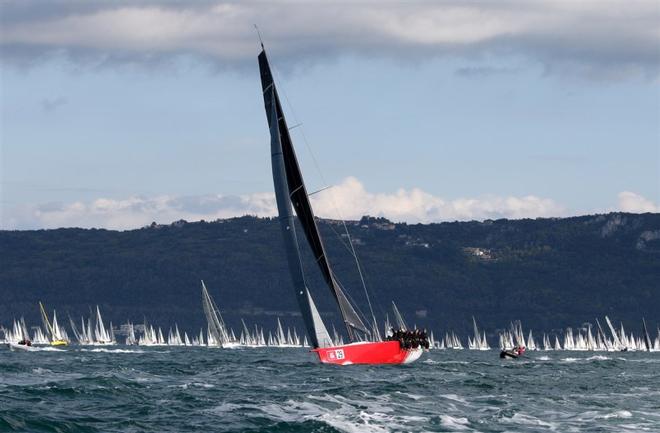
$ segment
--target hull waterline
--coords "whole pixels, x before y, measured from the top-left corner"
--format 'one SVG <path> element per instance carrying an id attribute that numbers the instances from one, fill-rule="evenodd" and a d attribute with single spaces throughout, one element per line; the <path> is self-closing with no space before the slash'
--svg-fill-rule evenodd
<path id="1" fill-rule="evenodd" d="M 319 348 L 311 350 L 319 355 L 319 359 L 322 363 L 331 364 L 343 365 L 364 364 L 403 364 L 410 363 L 418 359 L 424 351 L 420 348 L 414 349 L 403 349 L 398 341 L 384 341 L 382 342 L 361 342 L 325 348 Z"/>

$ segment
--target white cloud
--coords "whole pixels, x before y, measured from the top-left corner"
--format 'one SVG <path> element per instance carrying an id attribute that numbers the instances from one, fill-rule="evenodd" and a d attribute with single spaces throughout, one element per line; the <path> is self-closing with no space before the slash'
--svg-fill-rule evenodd
<path id="1" fill-rule="evenodd" d="M 637 213 L 656 212 L 660 212 L 660 205 L 656 205 L 651 201 L 640 195 L 633 192 L 625 191 L 618 194 L 618 207 L 620 211 L 625 212 Z"/>
<path id="2" fill-rule="evenodd" d="M 136 196 L 120 200 L 100 198 L 91 202 L 55 203 L 24 208 L 15 216 L 8 219 L 11 228 L 35 227 L 40 228 L 76 227 L 93 227 L 113 229 L 128 229 L 139 228 L 152 222 L 167 223 L 181 219 L 195 221 L 203 219 L 212 220 L 248 214 L 266 216 L 276 214 L 274 196 L 266 192 L 242 196 L 206 195 L 202 196 L 170 196 L 142 197 Z"/>
<path id="3" fill-rule="evenodd" d="M 4 229 L 52 228 L 65 227 L 93 227 L 113 229 L 129 229 L 138 228 L 153 222 L 168 223 L 181 219 L 196 221 L 201 219 L 210 220 L 246 215 L 275 216 L 277 211 L 273 193 L 256 193 L 242 196 L 209 195 L 199 196 L 182 196 L 132 197 L 121 200 L 102 198 L 89 202 L 55 203 L 11 209 L 3 222 Z M 518 197 L 488 197 L 468 199 L 445 200 L 416 188 L 410 190 L 400 189 L 393 193 L 370 193 L 357 178 L 349 177 L 335 187 L 312 196 L 313 205 L 318 216 L 328 218 L 358 219 L 364 215 L 384 216 L 395 221 L 418 222 L 427 222 L 497 218 L 514 218 L 560 216 L 565 214 L 564 208 L 553 201 L 532 196 Z"/>
<path id="4" fill-rule="evenodd" d="M 416 188 L 408 190 L 400 189 L 393 193 L 369 193 L 359 180 L 351 176 L 337 186 L 321 193 L 314 200 L 314 207 L 319 215 L 332 218 L 359 219 L 362 215 L 383 216 L 395 221 L 422 222 L 426 223 L 439 221 L 502 218 L 519 218 L 560 216 L 565 214 L 565 209 L 554 201 L 533 196 L 515 197 L 505 197 L 489 196 L 477 198 L 461 198 L 453 200 L 446 200 Z"/>
<path id="5" fill-rule="evenodd" d="M 151 197 L 134 196 L 124 199 L 99 198 L 90 202 L 55 203 L 9 208 L 4 210 L 4 217 L 0 223 L 0 229 L 26 229 L 67 227 L 102 228 L 123 230 L 138 228 L 154 222 L 166 224 L 181 219 L 189 221 L 212 220 L 246 215 L 275 216 L 277 212 L 274 194 L 268 192 L 235 196 L 229 195 L 174 196 L 166 195 Z M 390 193 L 376 193 L 368 191 L 360 181 L 353 177 L 348 177 L 336 186 L 313 195 L 311 199 L 316 215 L 323 218 L 355 220 L 365 215 L 381 216 L 397 222 L 422 223 L 507 218 L 512 219 L 546 217 L 565 217 L 576 213 L 553 200 L 530 195 L 520 197 L 512 196 L 486 196 L 448 200 L 433 195 L 418 188 L 400 189 Z M 660 212 L 660 206 L 636 193 L 626 191 L 618 194 L 618 206 L 608 210 L 635 213 Z M 607 212 L 604 210 L 595 210 L 591 213 Z"/>
<path id="6" fill-rule="evenodd" d="M 5 3 L 2 24 L 3 56 L 31 62 L 45 54 L 65 53 L 74 58 L 95 58 L 103 62 L 149 63 L 160 57 L 184 54 L 204 56 L 224 66 L 239 66 L 254 61 L 256 38 L 252 23 L 260 23 L 267 38 L 268 47 L 282 60 L 307 61 L 313 58 L 350 54 L 419 59 L 448 54 L 484 59 L 482 54 L 525 56 L 540 62 L 548 72 L 610 75 L 614 77 L 636 75 L 657 76 L 660 64 L 657 48 L 660 38 L 660 9 L 655 1 L 635 0 L 596 2 L 533 1 L 469 2 L 455 0 L 439 2 L 265 2 L 144 2 L 136 4 L 109 2 L 62 2 L 51 8 L 40 1 Z"/>

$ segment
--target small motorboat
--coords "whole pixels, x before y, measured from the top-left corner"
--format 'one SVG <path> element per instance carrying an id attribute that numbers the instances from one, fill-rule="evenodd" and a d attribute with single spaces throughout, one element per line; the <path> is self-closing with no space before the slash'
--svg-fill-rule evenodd
<path id="1" fill-rule="evenodd" d="M 519 357 L 519 355 L 515 352 L 512 350 L 502 350 L 500 353 L 500 358 L 503 359 L 515 359 Z"/>
<path id="2" fill-rule="evenodd" d="M 525 350 L 524 346 L 519 346 L 512 349 L 503 349 L 500 353 L 500 358 L 503 359 L 516 359 L 520 357 L 524 354 Z"/>
<path id="3" fill-rule="evenodd" d="M 22 340 L 16 343 L 12 342 L 6 344 L 9 349 L 13 351 L 29 351 L 33 349 L 31 342 L 28 340 Z"/>

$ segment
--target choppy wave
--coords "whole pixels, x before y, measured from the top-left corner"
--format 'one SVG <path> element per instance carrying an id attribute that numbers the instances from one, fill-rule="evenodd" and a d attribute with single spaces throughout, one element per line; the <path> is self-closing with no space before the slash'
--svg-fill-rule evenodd
<path id="1" fill-rule="evenodd" d="M 35 351 L 40 352 L 38 351 L 45 352 L 64 352 L 65 350 L 66 349 L 62 349 L 48 346 L 32 346 L 30 350 L 31 351 Z"/>
<path id="2" fill-rule="evenodd" d="M 107 353 L 145 353 L 145 350 L 135 349 L 130 349 L 108 348 L 94 348 L 90 349 L 84 348 L 82 348 L 78 351 L 84 352 Z"/>
<path id="3" fill-rule="evenodd" d="M 599 416 L 596 418 L 601 418 L 605 419 L 612 418 L 632 418 L 632 415 L 633 416 L 631 412 L 627 410 L 620 410 L 614 412 Z"/>
<path id="4" fill-rule="evenodd" d="M 440 419 L 441 425 L 448 428 L 453 431 L 460 431 L 468 429 L 469 422 L 466 417 L 456 417 L 448 415 L 440 415 Z"/>
<path id="5" fill-rule="evenodd" d="M 475 431 L 660 431 L 660 414 L 656 408 L 660 389 L 660 353 L 627 353 L 624 359 L 619 356 L 587 353 L 535 357 L 535 353 L 522 360 L 499 360 L 497 352 L 441 351 L 425 354 L 423 361 L 407 366 L 354 366 L 341 368 L 319 365 L 308 351 L 230 350 L 191 349 L 166 351 L 149 348 L 116 348 L 56 349 L 52 351 L 0 353 L 0 431 L 178 432 L 187 431 L 248 432 L 322 432 Z"/>
<path id="6" fill-rule="evenodd" d="M 611 360 L 615 358 L 610 357 L 602 355 L 592 355 L 594 356 L 582 357 L 571 357 L 561 358 L 561 361 L 568 362 L 585 362 L 596 361 Z M 625 361 L 627 359 L 623 358 L 620 357 L 615 359 Z"/>

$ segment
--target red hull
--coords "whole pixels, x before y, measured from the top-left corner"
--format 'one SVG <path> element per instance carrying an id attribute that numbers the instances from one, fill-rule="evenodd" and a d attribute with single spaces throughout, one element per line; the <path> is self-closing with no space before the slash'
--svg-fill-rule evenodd
<path id="1" fill-rule="evenodd" d="M 408 363 L 418 359 L 422 352 L 422 349 L 402 349 L 398 341 L 384 341 L 382 342 L 364 342 L 332 347 L 315 349 L 312 351 L 317 353 L 321 362 L 326 363 L 343 365 L 358 364 L 399 364 Z"/>

